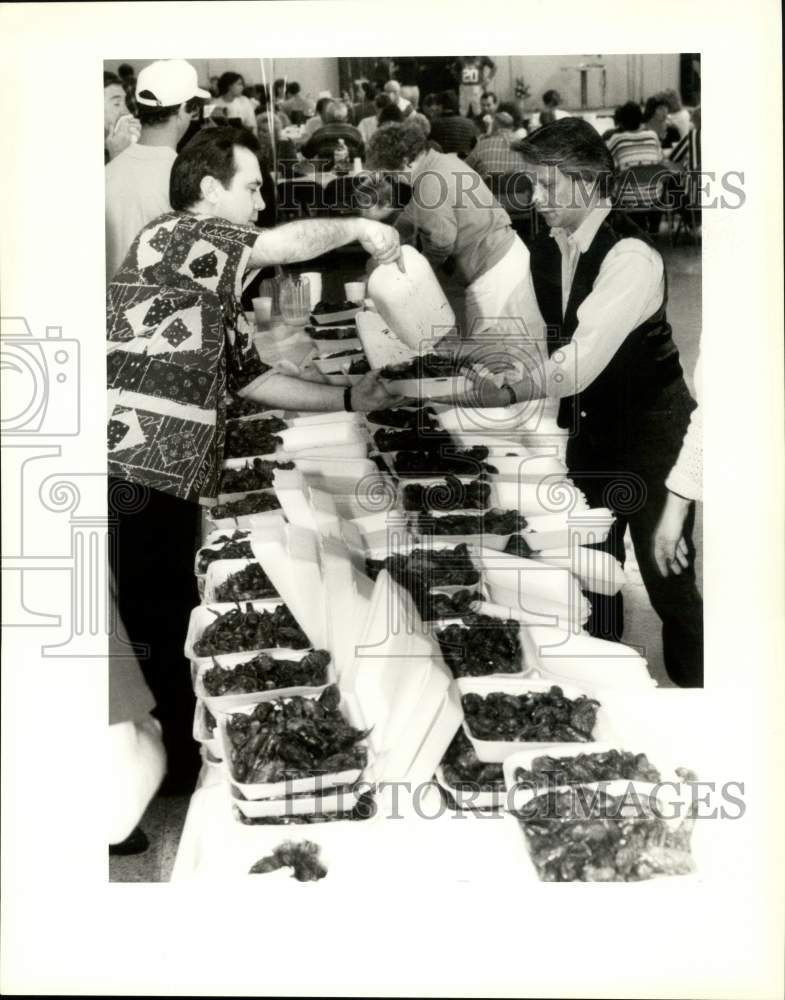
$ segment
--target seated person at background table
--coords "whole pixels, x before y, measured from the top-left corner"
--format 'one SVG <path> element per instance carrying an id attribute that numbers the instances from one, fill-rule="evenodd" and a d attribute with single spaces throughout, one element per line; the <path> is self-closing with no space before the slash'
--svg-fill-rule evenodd
<path id="1" fill-rule="evenodd" d="M 127 111 L 125 90 L 119 78 L 114 74 L 104 71 L 104 127 L 105 163 L 112 159 L 138 139 L 141 129 L 139 122 Z"/>
<path id="2" fill-rule="evenodd" d="M 633 166 L 657 164 L 663 162 L 663 156 L 658 135 L 653 130 L 641 127 L 644 118 L 638 102 L 630 101 L 618 108 L 614 116 L 619 126 L 618 131 L 608 139 L 607 146 L 613 158 L 617 171 L 621 172 Z"/>
<path id="3" fill-rule="evenodd" d="M 613 118 L 614 126 L 602 133 L 601 139 L 607 143 L 610 138 L 622 130 L 620 118 L 621 105 L 614 110 Z"/>
<path id="4" fill-rule="evenodd" d="M 396 80 L 388 80 L 384 86 L 384 92 L 389 98 L 393 104 L 397 106 L 404 116 L 413 110 L 411 102 L 401 95 L 401 84 Z"/>
<path id="5" fill-rule="evenodd" d="M 665 666 L 671 679 L 679 686 L 703 686 L 702 600 L 695 583 L 692 513 L 685 519 L 683 535 L 690 562 L 680 575 L 661 576 L 653 555 L 653 537 L 666 501 L 666 479 L 677 458 L 695 404 L 685 384 L 677 349 L 666 317 L 667 287 L 663 259 L 645 235 L 628 217 L 610 207 L 616 172 L 609 151 L 593 127 L 579 118 L 571 118 L 543 127 L 519 145 L 536 177 L 534 201 L 550 230 L 542 232 L 531 246 L 531 273 L 539 307 L 548 330 L 548 360 L 542 373 L 530 373 L 514 386 L 479 385 L 476 400 L 479 405 L 501 405 L 548 396 L 560 399 L 559 425 L 570 430 L 566 460 L 569 475 L 592 507 L 611 507 L 618 518 L 602 548 L 624 564 L 624 535 L 628 524 L 640 571 L 654 610 L 662 621 Z M 620 641 L 624 627 L 622 595 L 611 597 L 591 595 L 592 615 L 589 626 L 593 634 Z"/>
<path id="6" fill-rule="evenodd" d="M 657 135 L 662 149 L 669 149 L 680 140 L 680 134 L 677 128 L 668 122 L 670 104 L 667 98 L 661 94 L 648 98 L 643 113 L 643 128 L 651 130 Z"/>
<path id="7" fill-rule="evenodd" d="M 439 94 L 433 93 L 429 93 L 423 98 L 421 109 L 422 114 L 432 122 L 439 116 L 441 109 L 441 99 Z"/>
<path id="8" fill-rule="evenodd" d="M 445 154 L 452 152 L 464 158 L 473 148 L 476 143 L 478 136 L 477 128 L 471 120 L 459 114 L 459 106 L 458 95 L 453 91 L 445 91 L 439 97 L 439 116 L 432 120 L 431 138 L 440 145 Z"/>
<path id="9" fill-rule="evenodd" d="M 479 131 L 480 135 L 489 135 L 492 129 L 495 116 L 497 112 L 499 103 L 496 95 L 492 92 L 485 92 L 480 99 L 480 114 L 476 116 L 472 116 L 472 120 Z"/>
<path id="10" fill-rule="evenodd" d="M 689 111 L 683 107 L 679 93 L 674 89 L 665 89 L 660 96 L 667 102 L 669 111 L 668 116 L 668 124 L 674 127 L 678 131 L 680 139 L 684 137 L 691 127 L 691 115 Z"/>
<path id="11" fill-rule="evenodd" d="M 356 127 L 348 123 L 348 108 L 343 101 L 332 101 L 325 112 L 326 122 L 312 134 L 301 150 L 305 158 L 310 159 L 314 158 L 332 162 L 334 151 L 341 138 L 349 149 L 349 159 L 364 156 L 365 146 L 361 134 Z"/>
<path id="12" fill-rule="evenodd" d="M 528 251 L 511 226 L 510 219 L 477 173 L 455 155 L 439 153 L 429 149 L 427 137 L 418 125 L 407 121 L 400 125 L 392 124 L 378 129 L 370 141 L 366 166 L 370 170 L 394 173 L 401 182 L 411 186 L 413 195 L 396 222 L 396 227 L 414 232 L 422 252 L 439 275 L 455 273 L 465 288 L 467 329 L 477 331 L 476 325 L 491 317 L 521 316 L 527 322 L 532 312 L 538 316 L 528 275 Z"/>
<path id="13" fill-rule="evenodd" d="M 327 124 L 328 119 L 327 116 L 335 100 L 333 97 L 322 97 L 317 100 L 315 107 L 315 114 L 306 123 L 303 141 L 307 141 L 317 130 Z"/>
<path id="14" fill-rule="evenodd" d="M 533 129 L 545 124 L 570 116 L 570 112 L 563 110 L 560 106 L 562 98 L 559 92 L 553 89 L 550 89 L 542 94 L 543 111 L 534 113 L 531 117 L 530 122 L 530 128 Z M 546 114 L 545 118 L 542 117 Z"/>
<path id="15" fill-rule="evenodd" d="M 295 81 L 290 81 L 285 88 L 285 98 L 281 103 L 280 108 L 288 117 L 292 124 L 298 125 L 304 123 L 306 119 L 313 115 L 313 104 L 302 96 L 300 84 Z"/>
<path id="16" fill-rule="evenodd" d="M 107 298 L 108 464 L 110 491 L 118 488 L 126 503 L 119 513 L 117 562 L 118 606 L 131 641 L 149 646 L 150 654 L 141 664 L 156 701 L 174 784 L 188 785 L 194 779 L 199 760 L 191 736 L 193 702 L 188 665 L 181 653 L 190 610 L 197 603 L 192 564 L 200 525 L 200 502 L 218 496 L 225 440 L 227 390 L 271 408 L 326 412 L 349 408 L 366 411 L 392 406 L 395 399 L 372 372 L 348 390 L 281 374 L 260 361 L 239 299 L 246 272 L 265 266 L 309 260 L 355 240 L 379 263 L 391 263 L 400 257 L 398 234 L 389 226 L 359 218 L 296 221 L 262 232 L 250 223 L 263 206 L 257 140 L 244 128 L 203 129 L 173 162 L 170 184 L 171 212 L 152 221 L 139 234 L 109 288 Z M 146 502 L 131 503 L 133 493 Z"/>
<path id="17" fill-rule="evenodd" d="M 135 237 L 148 222 L 170 210 L 169 199 L 169 177 L 178 144 L 191 124 L 193 110 L 211 95 L 198 87 L 196 70 L 184 60 L 164 60 L 151 63 L 141 71 L 135 96 L 141 127 L 139 142 L 130 145 L 105 167 L 106 275 L 109 282 L 125 257 Z"/>
<path id="18" fill-rule="evenodd" d="M 243 77 L 235 72 L 227 71 L 220 76 L 218 84 L 219 95 L 215 102 L 215 107 L 224 109 L 228 119 L 239 119 L 243 126 L 249 129 L 255 134 L 257 130 L 255 111 L 250 99 L 243 92 L 245 88 Z"/>
<path id="19" fill-rule="evenodd" d="M 360 124 L 364 118 L 376 117 L 377 109 L 375 102 L 376 95 L 376 89 L 373 83 L 366 80 L 356 82 L 358 100 L 353 104 L 353 113 L 354 121 Z"/>
<path id="20" fill-rule="evenodd" d="M 383 109 L 394 106 L 387 94 L 382 93 L 377 95 L 373 104 L 374 111 L 372 115 L 367 116 L 360 120 L 357 127 L 366 146 L 379 124 L 379 116 Z M 402 118 L 400 111 L 396 108 L 399 117 Z"/>
<path id="21" fill-rule="evenodd" d="M 480 138 L 472 151 L 467 157 L 465 162 L 484 177 L 519 172 L 525 169 L 525 161 L 522 155 L 510 146 L 515 140 L 514 123 L 511 115 L 505 112 L 495 114 L 491 133 Z"/>

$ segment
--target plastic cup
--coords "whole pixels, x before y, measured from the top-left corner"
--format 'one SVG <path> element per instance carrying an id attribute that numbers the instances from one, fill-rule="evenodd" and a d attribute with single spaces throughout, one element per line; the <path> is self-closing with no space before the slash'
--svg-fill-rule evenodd
<path id="1" fill-rule="evenodd" d="M 364 281 L 357 281 L 353 282 L 348 282 L 344 284 L 344 289 L 346 300 L 353 303 L 363 303 L 365 298 L 366 284 Z"/>
<path id="2" fill-rule="evenodd" d="M 255 321 L 258 328 L 264 327 L 270 324 L 272 313 L 272 308 L 273 302 L 272 297 L 264 296 L 252 299 L 252 303 Z"/>
<path id="3" fill-rule="evenodd" d="M 301 274 L 303 278 L 307 278 L 309 283 L 310 307 L 312 309 L 321 301 L 322 291 L 322 275 L 318 272 L 309 272 Z"/>

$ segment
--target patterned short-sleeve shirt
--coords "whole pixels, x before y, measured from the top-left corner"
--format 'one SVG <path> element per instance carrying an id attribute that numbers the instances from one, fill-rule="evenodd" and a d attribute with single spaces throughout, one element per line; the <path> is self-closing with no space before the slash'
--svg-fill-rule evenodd
<path id="1" fill-rule="evenodd" d="M 244 276 L 259 229 L 212 217 L 170 212 L 152 221 L 140 232 L 107 291 L 108 473 L 193 501 L 215 497 L 223 455 L 226 393 L 243 388 L 271 370 L 260 361 L 252 341 L 253 330 L 242 311 L 240 300 Z"/>

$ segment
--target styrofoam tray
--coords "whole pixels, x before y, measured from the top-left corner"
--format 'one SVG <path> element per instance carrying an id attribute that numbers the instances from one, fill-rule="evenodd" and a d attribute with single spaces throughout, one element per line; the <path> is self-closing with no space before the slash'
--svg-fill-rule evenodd
<path id="1" fill-rule="evenodd" d="M 216 528 L 231 531 L 236 528 L 258 529 L 268 527 L 280 521 L 284 515 L 280 508 L 248 514 L 226 517 L 214 517 L 211 512 L 218 503 L 207 509 L 206 514 L 207 521 Z M 263 494 L 275 496 L 274 488 L 263 489 L 246 493 L 226 494 L 218 498 L 219 503 L 229 502 L 254 494 Z"/>
<path id="2" fill-rule="evenodd" d="M 317 791 L 338 785 L 353 785 L 359 780 L 364 768 L 354 768 L 339 772 L 285 781 L 262 783 L 243 783 L 234 778 L 231 765 L 232 755 L 232 745 L 227 729 L 230 714 L 220 713 L 217 717 L 219 736 L 221 742 L 225 773 L 228 781 L 237 788 L 248 800 L 277 798 L 302 792 Z M 352 725 L 359 729 L 365 728 L 353 697 L 342 695 L 341 707 L 346 717 Z M 257 702 L 241 707 L 231 714 L 241 713 L 250 716 Z M 358 744 L 367 747 L 368 761 L 366 767 L 370 766 L 372 757 L 371 748 L 367 739 Z"/>
<path id="3" fill-rule="evenodd" d="M 250 800 L 232 799 L 233 804 L 248 818 L 279 817 L 309 815 L 330 815 L 340 812 L 347 812 L 354 809 L 360 796 L 368 790 L 368 786 L 362 784 L 350 789 L 326 789 L 323 795 L 316 796 L 290 797 Z"/>
<path id="4" fill-rule="evenodd" d="M 428 490 L 434 490 L 433 499 L 438 500 L 440 496 L 450 495 L 444 474 L 432 476 L 403 477 L 399 484 L 397 505 L 401 511 L 404 511 L 403 498 L 405 487 L 412 485 L 419 485 L 424 487 Z M 487 508 L 478 509 L 469 509 L 459 508 L 447 510 L 434 510 L 428 511 L 434 515 L 451 514 L 480 514 L 491 508 L 501 508 L 492 475 L 488 480 L 490 488 Z M 468 475 L 460 475 L 455 477 L 460 483 L 465 485 L 473 482 L 479 477 Z M 404 513 L 408 516 L 413 516 L 421 512 L 406 509 Z"/>
<path id="5" fill-rule="evenodd" d="M 234 559 L 218 560 L 211 563 L 208 567 L 205 577 L 204 603 L 211 604 L 221 603 L 216 594 L 217 588 L 224 583 L 232 575 L 257 562 L 254 558 L 241 559 Z M 274 593 L 250 600 L 268 600 L 275 599 L 280 600 L 280 596 Z"/>
<path id="6" fill-rule="evenodd" d="M 524 626 L 519 625 L 519 636 L 521 648 L 521 657 L 520 670 L 513 672 L 499 672 L 479 676 L 484 677 L 511 677 L 516 678 L 531 677 L 535 679 L 540 679 L 541 675 L 533 650 L 531 642 Z M 433 626 L 433 635 L 435 642 L 439 641 L 436 633 L 453 624 L 468 627 L 461 616 L 452 618 L 436 619 L 429 623 Z M 490 613 L 489 617 L 497 618 L 501 621 L 511 620 L 504 613 L 505 609 L 499 608 L 497 613 Z M 439 592 L 446 592 L 450 589 L 462 589 L 460 588 L 441 588 Z M 481 613 L 488 614 L 487 610 Z M 552 682 L 558 684 L 557 680 Z"/>
<path id="7" fill-rule="evenodd" d="M 460 678 L 455 681 L 461 696 L 472 692 L 484 697 L 491 693 L 500 692 L 519 695 L 531 692 L 546 692 L 556 683 L 550 680 L 502 675 L 496 675 L 485 678 Z M 465 718 L 463 726 L 466 736 L 472 743 L 478 758 L 486 763 L 502 763 L 510 754 L 529 749 L 558 748 L 575 744 L 570 742 L 482 740 L 474 736 Z M 606 712 L 600 703 L 593 733 L 594 739 L 599 742 L 614 742 L 614 734 Z M 567 685 L 555 685 L 561 687 L 565 696 L 574 700 L 582 694 L 594 698 L 593 690 Z M 591 747 L 593 742 L 579 744 L 583 747 Z"/>
<path id="8" fill-rule="evenodd" d="M 653 798 L 667 825 L 677 828 L 681 817 L 686 816 L 690 805 L 690 796 L 682 789 L 676 790 L 668 784 L 657 786 L 645 783 L 622 780 L 616 782 L 600 783 L 585 783 L 581 787 L 593 790 L 599 789 L 612 795 L 624 796 L 631 815 L 635 815 L 635 808 L 632 798 L 633 793 L 641 799 Z M 692 831 L 691 844 L 691 854 L 695 864 L 695 871 L 681 875 L 655 875 L 648 879 L 632 883 L 623 883 L 629 889 L 629 885 L 642 886 L 659 884 L 670 879 L 675 880 L 681 885 L 700 881 L 704 870 L 705 850 L 701 834 L 706 826 L 715 825 L 696 823 Z M 537 878 L 537 870 L 528 848 L 528 840 L 517 818 L 511 811 L 507 818 L 517 823 L 524 843 L 525 858 Z M 575 785 L 548 789 L 555 792 L 571 791 Z M 520 808 L 525 804 L 523 788 L 520 792 Z M 670 820 L 676 811 L 679 815 Z M 598 883 L 577 883 L 591 885 Z M 554 818 L 552 822 L 561 822 Z M 535 794 L 543 794 L 544 790 Z"/>
<path id="9" fill-rule="evenodd" d="M 491 790 L 465 790 L 457 788 L 446 780 L 441 763 L 435 771 L 435 777 L 438 783 L 449 795 L 459 809 L 472 809 L 487 810 L 504 808 L 507 800 L 507 789 Z"/>
<path id="10" fill-rule="evenodd" d="M 184 652 L 187 659 L 192 660 L 201 659 L 194 653 L 194 646 L 208 625 L 219 617 L 211 612 L 211 608 L 222 614 L 237 607 L 234 602 L 222 603 L 201 604 L 192 610 L 185 641 Z M 285 604 L 280 598 L 245 602 L 241 602 L 244 610 L 247 603 L 251 604 L 256 611 L 265 611 L 272 612 L 278 607 Z M 246 651 L 250 656 L 262 650 L 260 649 Z"/>
<path id="11" fill-rule="evenodd" d="M 553 549 L 563 549 L 575 544 L 585 545 L 598 544 L 605 541 L 615 520 L 615 515 L 608 508 L 590 508 L 585 511 L 533 515 L 527 518 L 527 527 L 523 530 L 527 543 L 535 551 L 543 551 Z"/>
<path id="12" fill-rule="evenodd" d="M 195 709 L 192 733 L 194 740 L 200 743 L 205 750 L 210 752 L 216 765 L 223 762 L 223 746 L 218 734 L 218 726 L 214 731 L 212 738 L 207 731 L 205 713 L 206 707 L 201 701 L 197 700 Z"/>
<path id="13" fill-rule="evenodd" d="M 317 696 L 328 686 L 336 681 L 334 662 L 332 656 L 327 666 L 327 679 L 325 684 L 313 686 L 301 686 L 252 692 L 242 692 L 216 696 L 208 694 L 204 685 L 204 674 L 216 664 L 226 669 L 231 669 L 254 658 L 258 653 L 244 653 L 220 654 L 213 658 L 196 658 L 193 662 L 196 667 L 196 676 L 194 682 L 194 688 L 196 695 L 210 710 L 215 715 L 220 712 L 229 713 L 242 706 L 296 696 Z M 282 648 L 274 648 L 261 651 L 273 659 L 300 661 L 312 650 L 297 650 Z"/>

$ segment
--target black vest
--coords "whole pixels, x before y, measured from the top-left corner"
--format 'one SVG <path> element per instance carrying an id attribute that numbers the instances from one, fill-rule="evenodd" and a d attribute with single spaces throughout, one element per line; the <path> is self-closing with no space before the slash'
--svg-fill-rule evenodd
<path id="1" fill-rule="evenodd" d="M 671 328 L 666 317 L 667 281 L 662 305 L 640 325 L 630 332 L 612 359 L 596 379 L 579 394 L 561 399 L 558 422 L 561 427 L 576 430 L 582 425 L 605 437 L 618 437 L 634 412 L 652 408 L 661 390 L 682 374 L 678 351 L 671 335 Z M 570 341 L 578 325 L 577 310 L 591 292 L 603 261 L 610 250 L 620 239 L 634 237 L 652 246 L 646 235 L 623 213 L 613 210 L 600 227 L 587 251 L 580 254 L 565 314 L 562 316 L 561 252 L 555 239 L 545 230 L 531 246 L 531 266 L 533 283 L 540 310 L 547 326 L 547 342 L 549 355 Z"/>

